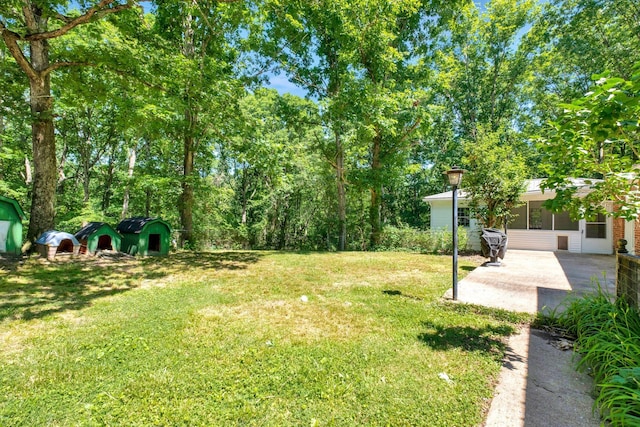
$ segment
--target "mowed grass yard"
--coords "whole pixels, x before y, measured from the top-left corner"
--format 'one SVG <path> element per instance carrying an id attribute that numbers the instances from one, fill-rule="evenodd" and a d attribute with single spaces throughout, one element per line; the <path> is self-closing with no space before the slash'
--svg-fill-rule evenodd
<path id="1" fill-rule="evenodd" d="M 407 253 L 330 253 L 210 252 L 204 253 L 175 253 L 166 258 L 114 260 L 94 259 L 47 263 L 34 258 L 21 265 L 0 269 L 0 426 L 152 425 L 263 426 L 375 426 L 473 426 L 481 423 L 491 398 L 505 348 L 504 341 L 524 319 L 510 313 L 442 301 L 442 296 L 451 283 L 451 257 Z M 461 259 L 461 277 L 480 263 L 479 259 Z"/>

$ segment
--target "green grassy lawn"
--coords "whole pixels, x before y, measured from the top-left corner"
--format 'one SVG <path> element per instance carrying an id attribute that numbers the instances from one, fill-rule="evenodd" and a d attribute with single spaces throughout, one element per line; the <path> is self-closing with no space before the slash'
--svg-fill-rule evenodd
<path id="1" fill-rule="evenodd" d="M 441 297 L 450 284 L 451 257 L 404 253 L 321 253 L 215 252 L 211 253 L 174 253 L 171 257 L 117 261 L 86 259 L 48 264 L 33 258 L 20 267 L 0 270 L 0 425 L 114 425 L 309 426 L 313 425 L 472 426 L 481 424 L 504 353 L 504 338 L 514 332 L 521 319 L 506 312 L 444 302 Z M 478 264 L 478 260 L 461 260 L 461 276 Z"/>

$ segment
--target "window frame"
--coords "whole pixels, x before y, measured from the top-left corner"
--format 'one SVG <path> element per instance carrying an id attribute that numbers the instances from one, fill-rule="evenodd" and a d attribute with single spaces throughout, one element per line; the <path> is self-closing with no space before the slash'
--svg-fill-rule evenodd
<path id="1" fill-rule="evenodd" d="M 457 208 L 458 226 L 468 228 L 470 228 L 471 217 L 470 208 L 468 207 L 462 207 L 458 206 Z"/>

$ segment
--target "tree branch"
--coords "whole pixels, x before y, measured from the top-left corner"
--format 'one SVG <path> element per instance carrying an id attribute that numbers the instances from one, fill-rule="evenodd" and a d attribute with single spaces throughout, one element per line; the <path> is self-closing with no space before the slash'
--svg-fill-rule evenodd
<path id="1" fill-rule="evenodd" d="M 68 23 L 72 22 L 74 18 L 64 15 L 60 13 L 56 13 L 55 17 L 60 21 L 61 21 L 68 24 Z"/>
<path id="2" fill-rule="evenodd" d="M 42 72 L 43 77 L 44 76 L 58 69 L 67 67 L 80 66 L 96 66 L 97 64 L 86 62 L 59 62 L 50 66 L 44 70 Z"/>
<path id="3" fill-rule="evenodd" d="M 116 0 L 101 0 L 98 4 L 92 7 L 85 13 L 69 21 L 64 25 L 57 29 L 40 33 L 30 34 L 22 37 L 22 40 L 33 41 L 56 38 L 66 34 L 71 30 L 78 26 L 89 22 L 94 18 L 100 18 L 109 14 L 115 13 L 132 8 L 136 5 L 133 0 L 127 0 L 127 3 L 123 4 L 118 4 L 111 7 L 109 6 Z"/>
<path id="4" fill-rule="evenodd" d="M 21 49 L 17 42 L 20 38 L 20 35 L 14 32 L 9 30 L 5 27 L 4 23 L 0 22 L 0 34 L 10 52 L 20 67 L 27 75 L 30 80 L 38 80 L 41 78 L 40 74 L 35 71 Z"/>

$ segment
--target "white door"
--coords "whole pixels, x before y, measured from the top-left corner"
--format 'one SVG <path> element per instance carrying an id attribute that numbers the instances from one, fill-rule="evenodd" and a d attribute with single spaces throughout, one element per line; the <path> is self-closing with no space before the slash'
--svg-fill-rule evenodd
<path id="1" fill-rule="evenodd" d="M 0 253 L 2 253 L 6 252 L 6 247 L 7 239 L 10 223 L 9 221 L 0 221 Z"/>
<path id="2" fill-rule="evenodd" d="M 625 229 L 624 238 L 627 242 L 626 248 L 629 254 L 635 254 L 634 247 L 635 249 L 635 221 L 625 221 Z"/>
<path id="3" fill-rule="evenodd" d="M 582 253 L 607 254 L 613 254 L 612 237 L 612 221 L 611 217 L 599 214 L 590 221 L 582 220 L 580 222 L 580 226 L 582 237 Z"/>

